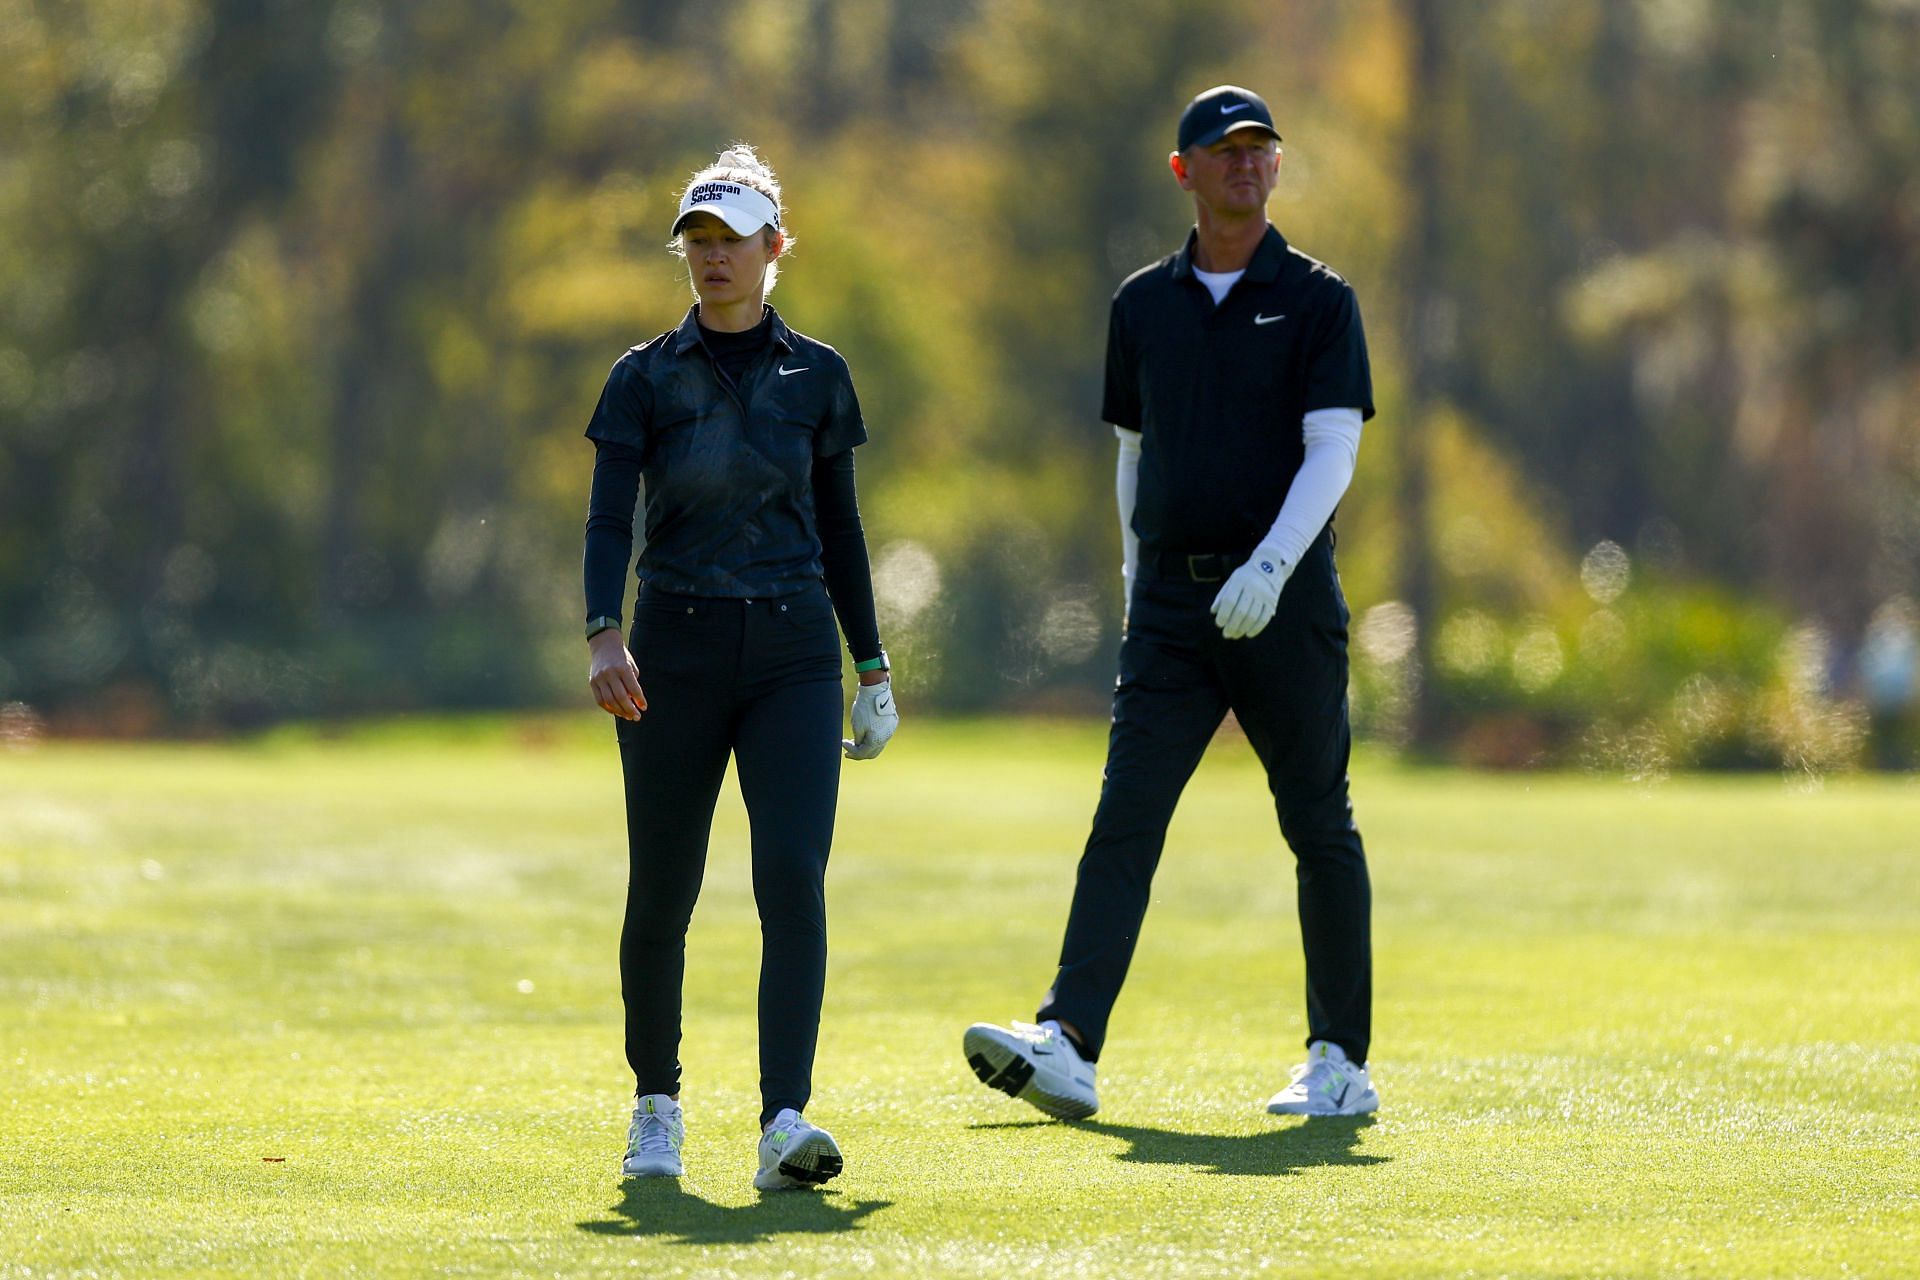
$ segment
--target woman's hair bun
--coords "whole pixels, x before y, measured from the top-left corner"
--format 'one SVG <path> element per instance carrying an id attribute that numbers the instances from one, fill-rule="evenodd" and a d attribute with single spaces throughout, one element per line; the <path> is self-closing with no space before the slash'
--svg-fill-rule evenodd
<path id="1" fill-rule="evenodd" d="M 714 163 L 714 168 L 730 168 L 743 169 L 757 174 L 771 180 L 774 174 L 751 145 L 744 143 L 736 143 L 721 152 Z"/>

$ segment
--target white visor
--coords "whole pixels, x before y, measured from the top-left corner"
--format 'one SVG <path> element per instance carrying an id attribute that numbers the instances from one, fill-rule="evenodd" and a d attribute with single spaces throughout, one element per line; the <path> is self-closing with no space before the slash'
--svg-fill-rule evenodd
<path id="1" fill-rule="evenodd" d="M 710 213 L 720 218 L 737 234 L 745 236 L 765 226 L 778 227 L 778 215 L 774 203 L 761 193 L 742 184 L 721 180 L 709 180 L 693 184 L 682 198 L 671 234 L 678 235 L 690 214 L 701 212 Z"/>

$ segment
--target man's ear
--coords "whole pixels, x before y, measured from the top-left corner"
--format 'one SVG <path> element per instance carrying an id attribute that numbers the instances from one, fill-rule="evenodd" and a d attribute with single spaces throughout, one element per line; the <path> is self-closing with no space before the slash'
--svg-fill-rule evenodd
<path id="1" fill-rule="evenodd" d="M 1182 188 L 1188 188 L 1190 181 L 1186 165 L 1182 154 L 1177 150 L 1170 153 L 1168 158 L 1170 169 Z"/>

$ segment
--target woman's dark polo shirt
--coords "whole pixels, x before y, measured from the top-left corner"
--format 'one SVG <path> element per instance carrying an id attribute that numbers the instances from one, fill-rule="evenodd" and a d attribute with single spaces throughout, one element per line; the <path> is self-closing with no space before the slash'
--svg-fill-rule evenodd
<path id="1" fill-rule="evenodd" d="M 620 484 L 606 483 L 602 470 L 636 472 L 646 481 L 645 545 L 638 563 L 639 577 L 655 588 L 675 593 L 732 598 L 774 597 L 802 590 L 826 577 L 856 658 L 878 655 L 862 537 L 853 500 L 851 449 L 868 439 L 847 365 L 834 348 L 792 331 L 770 306 L 756 330 L 706 343 L 694 307 L 678 328 L 630 350 L 614 365 L 586 432 L 600 450 L 588 526 L 587 617 L 620 617 L 631 519 L 620 511 Z M 617 523 L 626 525 L 615 575 L 596 566 L 596 530 Z M 823 536 L 843 547 L 849 521 L 859 560 L 857 575 L 823 565 Z M 626 486 L 626 513 L 632 510 L 633 487 Z M 823 494 L 836 510 L 817 511 Z M 865 603 L 850 619 L 847 605 Z"/>

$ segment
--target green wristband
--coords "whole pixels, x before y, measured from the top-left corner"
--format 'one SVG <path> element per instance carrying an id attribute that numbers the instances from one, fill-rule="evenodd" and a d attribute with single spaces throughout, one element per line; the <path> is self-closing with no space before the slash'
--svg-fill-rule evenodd
<path id="1" fill-rule="evenodd" d="M 890 664 L 887 656 L 884 651 L 878 657 L 854 663 L 853 668 L 856 673 L 862 673 L 875 670 L 890 671 Z"/>

